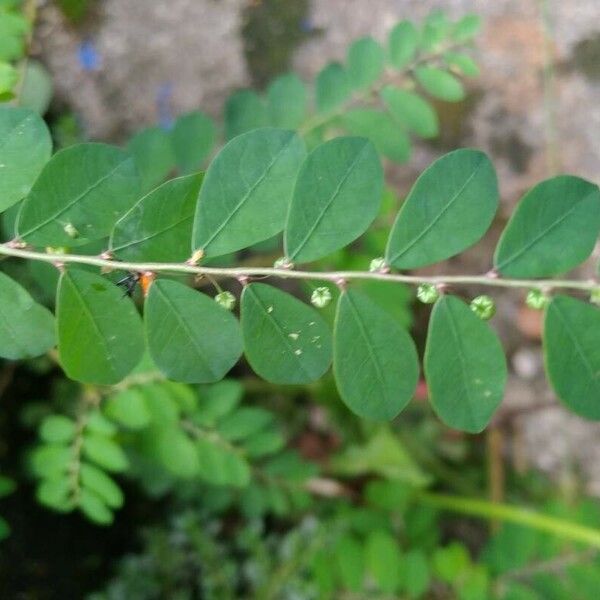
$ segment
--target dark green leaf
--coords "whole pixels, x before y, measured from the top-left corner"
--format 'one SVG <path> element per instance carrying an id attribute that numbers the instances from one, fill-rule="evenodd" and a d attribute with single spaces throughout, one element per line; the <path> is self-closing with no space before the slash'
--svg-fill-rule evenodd
<path id="1" fill-rule="evenodd" d="M 196 174 L 168 181 L 139 200 L 115 225 L 110 240 L 110 248 L 118 259 L 126 261 L 141 262 L 184 262 L 190 255 L 190 250 L 193 222 L 199 192 L 203 178 L 203 174 Z"/>
<path id="2" fill-rule="evenodd" d="M 17 283 L 0 271 L 0 357 L 14 360 L 35 357 L 43 354 L 55 345 L 55 325 L 53 315 L 44 307 L 34 302 L 28 292 Z"/>
<path id="3" fill-rule="evenodd" d="M 290 73 L 278 77 L 271 83 L 267 91 L 268 105 L 270 123 L 275 127 L 287 129 L 295 129 L 299 127 L 306 117 L 307 107 L 307 93 L 304 85 L 297 75 Z"/>
<path id="4" fill-rule="evenodd" d="M 151 127 L 142 130 L 129 141 L 127 148 L 133 157 L 141 180 L 141 188 L 143 192 L 149 191 L 162 182 L 175 167 L 175 156 L 170 134 L 160 127 Z"/>
<path id="5" fill-rule="evenodd" d="M 39 115 L 28 109 L 0 106 L 0 213 L 26 196 L 43 167 L 50 158 L 52 150 L 52 143 L 49 131 L 44 121 Z"/>
<path id="6" fill-rule="evenodd" d="M 444 296 L 437 301 L 432 313 L 427 339 L 424 365 L 430 401 L 436 413 L 450 427 L 474 433 L 482 431 L 488 423 L 503 397 L 507 376 L 506 360 L 500 342 L 491 328 L 483 321 L 461 300 L 452 296 Z"/>
<path id="7" fill-rule="evenodd" d="M 348 52 L 347 65 L 349 79 L 353 88 L 360 89 L 369 88 L 382 75 L 385 64 L 385 53 L 382 47 L 371 37 L 364 37 L 355 41 L 350 47 Z"/>
<path id="8" fill-rule="evenodd" d="M 194 224 L 193 241 L 194 250 L 203 249 L 206 256 L 216 256 L 230 253 L 274 236 L 283 229 L 297 173 L 305 154 L 303 141 L 292 131 L 265 128 L 247 133 L 229 142 L 217 156 L 207 171 L 201 190 Z"/>
<path id="9" fill-rule="evenodd" d="M 175 281 L 164 279 L 153 283 L 146 301 L 145 314 L 145 324 L 149 350 L 155 364 L 166 376 L 175 380 L 190 383 L 209 383 L 222 379 L 238 360 L 242 352 L 242 342 L 238 323 L 234 316 L 209 297 Z"/>
<path id="10" fill-rule="evenodd" d="M 247 132 L 258 128 L 265 127 L 268 123 L 267 113 L 263 102 L 257 94 L 250 90 L 242 90 L 232 95 L 227 101 L 225 108 L 225 127 L 226 139 L 230 140 L 235 137 Z"/>
<path id="11" fill-rule="evenodd" d="M 273 415 L 269 412 L 263 409 L 254 407 L 243 407 L 227 416 L 220 422 L 217 429 L 220 435 L 228 441 L 237 441 L 242 440 L 255 434 L 269 425 L 273 420 Z"/>
<path id="12" fill-rule="evenodd" d="M 434 97 L 444 101 L 453 102 L 462 100 L 465 96 L 464 89 L 460 81 L 450 74 L 440 69 L 433 67 L 419 67 L 415 69 L 415 77 L 419 83 L 427 93 Z"/>
<path id="13" fill-rule="evenodd" d="M 379 212 L 383 190 L 383 173 L 379 158 L 372 144 L 364 138 L 336 138 L 319 146 L 309 154 L 300 170 L 288 216 L 285 232 L 285 251 L 288 258 L 295 262 L 311 262 L 345 246 L 364 233 Z"/>
<path id="14" fill-rule="evenodd" d="M 70 378 L 87 383 L 110 385 L 118 383 L 140 362 L 144 348 L 143 331 L 140 317 L 130 299 L 123 296 L 123 291 L 103 277 L 86 271 L 71 269 L 62 274 L 59 285 L 57 299 L 57 309 L 59 352 L 61 365 Z"/>
<path id="15" fill-rule="evenodd" d="M 351 290 L 340 295 L 336 317 L 334 340 L 334 375 L 341 398 L 353 412 L 363 417 L 378 420 L 389 420 L 396 416 L 412 398 L 418 381 L 419 369 L 415 346 L 407 332 L 389 315 L 362 293 Z"/>
<path id="16" fill-rule="evenodd" d="M 394 67 L 400 69 L 406 66 L 414 57 L 417 49 L 419 34 L 414 25 L 408 21 L 403 21 L 394 27 L 389 36 L 389 44 L 390 60 Z"/>
<path id="17" fill-rule="evenodd" d="M 140 184 L 133 158 L 121 149 L 103 144 L 87 143 L 69 147 L 56 153 L 45 166 L 22 205 L 17 226 L 18 237 L 30 243 L 39 246 L 75 246 L 108 236 L 115 222 L 139 199 Z"/>
<path id="18" fill-rule="evenodd" d="M 181 116 L 176 121 L 171 134 L 173 147 L 177 164 L 182 174 L 188 174 L 199 170 L 211 151 L 215 142 L 216 130 L 213 121 L 203 113 L 199 111 L 194 111 Z"/>
<path id="19" fill-rule="evenodd" d="M 421 174 L 402 207 L 391 232 L 386 253 L 386 261 L 397 268 L 410 269 L 433 264 L 456 255 L 475 243 L 482 237 L 491 224 L 498 206 L 498 191 L 496 174 L 493 166 L 485 154 L 477 150 L 459 149 L 440 158 Z"/>
<path id="20" fill-rule="evenodd" d="M 437 114 L 431 105 L 415 93 L 407 91 L 391 86 L 386 86 L 381 93 L 382 98 L 391 114 L 396 121 L 422 138 L 431 138 L 438 135 L 439 129 Z"/>
<path id="21" fill-rule="evenodd" d="M 600 419 L 600 310 L 596 307 L 567 296 L 556 296 L 546 310 L 544 329 L 544 347 L 547 376 L 558 397 L 574 412 L 589 419 Z"/>
<path id="22" fill-rule="evenodd" d="M 351 92 L 349 78 L 346 70 L 338 63 L 331 63 L 319 72 L 316 81 L 316 105 L 319 112 L 326 113 L 330 112 L 337 108 L 349 98 Z"/>
<path id="23" fill-rule="evenodd" d="M 494 266 L 503 276 L 520 278 L 552 276 L 568 271 L 587 259 L 592 252 L 600 231 L 600 191 L 596 185 L 575 176 L 558 176 L 538 184 L 525 195 L 514 212 L 500 239 L 494 258 Z"/>
<path id="24" fill-rule="evenodd" d="M 258 283 L 252 283 L 244 288 L 241 303 L 241 319 L 246 357 L 255 372 L 268 381 L 281 384 L 301 384 L 315 381 L 327 371 L 331 362 L 331 335 L 325 322 L 315 310 L 292 296 L 271 286 Z"/>

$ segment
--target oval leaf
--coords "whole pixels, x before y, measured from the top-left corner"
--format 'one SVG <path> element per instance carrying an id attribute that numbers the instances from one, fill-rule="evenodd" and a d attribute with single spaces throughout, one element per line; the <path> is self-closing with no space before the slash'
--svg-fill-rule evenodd
<path id="1" fill-rule="evenodd" d="M 17 225 L 18 237 L 36 246 L 75 246 L 108 236 L 114 224 L 139 198 L 140 184 L 133 158 L 121 149 L 103 144 L 85 143 L 67 148 L 56 153 L 44 168 L 22 206 Z"/>
<path id="2" fill-rule="evenodd" d="M 370 87 L 382 74 L 385 64 L 385 54 L 383 48 L 371 37 L 364 37 L 355 41 L 349 48 L 347 61 L 348 67 L 348 73 L 351 85 L 357 89 L 362 89 Z"/>
<path id="3" fill-rule="evenodd" d="M 546 310 L 544 329 L 544 342 L 545 364 L 548 378 L 557 396 L 572 410 L 585 418 L 600 420 L 600 309 L 589 304 L 566 296 L 556 296 Z"/>
<path id="4" fill-rule="evenodd" d="M 390 113 L 396 121 L 422 138 L 431 138 L 437 136 L 439 131 L 438 117 L 432 106 L 418 95 L 414 93 L 391 86 L 386 86 L 381 93 L 382 98 Z"/>
<path id="5" fill-rule="evenodd" d="M 575 176 L 558 176 L 540 183 L 530 190 L 522 199 L 501 236 L 494 258 L 495 268 L 503 275 L 510 277 L 545 277 L 559 274 L 574 268 L 590 256 L 600 232 L 600 189 L 594 184 Z"/>
<path id="6" fill-rule="evenodd" d="M 150 353 L 157 367 L 169 378 L 186 383 L 210 383 L 222 379 L 238 360 L 242 352 L 242 342 L 238 323 L 235 317 L 209 297 L 175 281 L 167 280 L 158 280 L 151 285 L 145 308 L 145 320 L 146 334 Z"/>
<path id="7" fill-rule="evenodd" d="M 211 151 L 215 142 L 216 130 L 213 121 L 203 113 L 199 111 L 194 111 L 181 116 L 177 120 L 171 133 L 172 143 L 177 164 L 182 174 L 188 174 L 198 170 Z"/>
<path id="8" fill-rule="evenodd" d="M 168 181 L 139 200 L 116 224 L 111 236 L 110 248 L 117 258 L 126 261 L 184 262 L 188 258 L 194 217 L 198 195 L 203 178 L 203 174 L 196 174 Z"/>
<path id="9" fill-rule="evenodd" d="M 44 307 L 36 303 L 25 289 L 0 271 L 0 357 L 13 360 L 36 357 L 43 354 L 55 345 L 55 328 L 53 315 Z"/>
<path id="10" fill-rule="evenodd" d="M 335 138 L 322 144 L 310 153 L 300 170 L 288 216 L 285 232 L 285 253 L 290 260 L 298 263 L 313 261 L 349 244 L 361 235 L 373 221 L 379 211 L 383 190 L 383 172 L 379 158 L 373 145 L 365 138 Z"/>
<path id="11" fill-rule="evenodd" d="M 265 128 L 247 133 L 236 138 L 227 144 L 217 156 L 207 171 L 200 195 L 194 223 L 193 242 L 194 250 L 202 249 L 206 256 L 222 255 L 242 249 L 276 235 L 283 229 L 297 173 L 306 153 L 302 140 L 292 131 Z"/>
<path id="12" fill-rule="evenodd" d="M 507 377 L 506 361 L 500 342 L 491 328 L 483 321 L 461 300 L 452 296 L 444 296 L 434 305 L 427 338 L 424 366 L 430 401 L 437 415 L 450 427 L 477 434 L 485 428 L 502 399 Z"/>
<path id="13" fill-rule="evenodd" d="M 419 34 L 414 25 L 408 21 L 402 21 L 391 30 L 389 38 L 389 47 L 390 59 L 393 66 L 399 69 L 405 67 L 414 57 L 418 46 Z"/>
<path id="14" fill-rule="evenodd" d="M 316 105 L 319 112 L 326 113 L 334 110 L 346 101 L 350 97 L 351 91 L 349 79 L 347 72 L 341 64 L 337 63 L 331 63 L 322 69 L 317 76 L 316 81 Z"/>
<path id="15" fill-rule="evenodd" d="M 415 76 L 417 80 L 426 92 L 432 96 L 441 100 L 452 102 L 456 102 L 464 99 L 465 95 L 464 89 L 460 81 L 450 74 L 440 69 L 433 67 L 420 67 L 415 69 Z"/>
<path id="16" fill-rule="evenodd" d="M 253 283 L 244 288 L 241 303 L 241 318 L 245 352 L 248 361 L 256 373 L 268 381 L 278 384 L 305 384 L 319 379 L 330 367 L 332 350 L 331 335 L 327 325 L 320 315 L 312 308 L 290 295 L 269 285 Z"/>
<path id="17" fill-rule="evenodd" d="M 63 273 L 60 279 L 57 297 L 58 338 L 60 363 L 68 376 L 74 380 L 92 384 L 109 385 L 119 383 L 140 361 L 144 348 L 142 324 L 138 312 L 129 298 L 123 296 L 123 291 L 103 277 L 86 271 L 70 269 Z"/>
<path id="18" fill-rule="evenodd" d="M 495 170 L 487 156 L 478 150 L 460 149 L 441 157 L 422 173 L 416 182 L 400 211 L 391 233 L 386 252 L 386 259 L 389 264 L 401 269 L 411 269 L 433 264 L 458 254 L 478 241 L 490 226 L 498 207 L 498 188 Z"/>
<path id="19" fill-rule="evenodd" d="M 26 109 L 0 106 L 0 213 L 15 204 L 29 193 L 31 187 L 45 164 L 50 158 L 52 150 L 52 143 L 49 131 L 43 119 L 33 111 Z"/>
<path id="20" fill-rule="evenodd" d="M 275 79 L 270 85 L 267 91 L 268 107 L 271 124 L 275 127 L 294 129 L 298 128 L 302 123 L 306 117 L 307 107 L 307 92 L 303 83 L 296 74 L 290 73 L 281 76 Z"/>
<path id="21" fill-rule="evenodd" d="M 341 398 L 352 411 L 362 417 L 377 420 L 391 420 L 410 402 L 416 388 L 419 372 L 418 358 L 414 343 L 409 335 L 391 316 L 363 294 L 351 289 L 341 295 L 338 303 L 334 335 L 334 375 Z"/>
<path id="22" fill-rule="evenodd" d="M 227 101 L 225 107 L 225 127 L 226 139 L 230 140 L 235 137 L 252 130 L 266 126 L 268 122 L 266 109 L 260 97 L 253 90 L 242 90 L 233 94 Z"/>

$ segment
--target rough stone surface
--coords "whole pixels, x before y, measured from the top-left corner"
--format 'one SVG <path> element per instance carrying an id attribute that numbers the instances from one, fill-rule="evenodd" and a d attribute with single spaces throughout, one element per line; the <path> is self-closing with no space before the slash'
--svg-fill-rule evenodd
<path id="1" fill-rule="evenodd" d="M 299 48 L 293 65 L 308 79 L 313 77 L 327 60 L 343 58 L 349 41 L 366 33 L 383 40 L 391 27 L 402 18 L 421 19 L 433 8 L 443 8 L 456 18 L 471 10 L 480 14 L 486 25 L 475 49 L 483 74 L 470 85 L 470 99 L 461 106 L 441 106 L 443 133 L 440 142 L 419 146 L 410 165 L 391 170 L 388 177 L 403 191 L 414 181 L 415 175 L 443 150 L 458 146 L 476 146 L 488 151 L 498 168 L 503 203 L 499 220 L 486 240 L 460 258 L 431 270 L 450 272 L 485 272 L 504 220 L 522 193 L 531 185 L 558 170 L 597 180 L 600 152 L 600 1 L 594 0 L 313 0 L 309 25 L 321 32 Z M 82 115 L 92 137 L 121 140 L 128 131 L 156 120 L 156 93 L 162 84 L 172 82 L 174 113 L 199 107 L 216 116 L 229 92 L 249 81 L 240 33 L 244 9 L 251 3 L 240 0 L 104 0 L 87 34 L 95 42 L 104 63 L 99 73 L 83 73 L 75 53 L 85 33 L 68 28 L 55 10 L 46 7 L 38 39 L 42 55 L 53 72 L 59 97 Z M 559 478 L 580 469 L 589 491 L 600 495 L 600 426 L 582 420 L 559 407 L 543 378 L 539 339 L 540 315 L 524 309 L 520 295 L 499 293 L 499 314 L 495 320 L 513 368 L 504 408 L 524 412 L 512 423 L 530 463 Z M 548 66 L 553 66 L 554 78 L 548 79 Z"/>

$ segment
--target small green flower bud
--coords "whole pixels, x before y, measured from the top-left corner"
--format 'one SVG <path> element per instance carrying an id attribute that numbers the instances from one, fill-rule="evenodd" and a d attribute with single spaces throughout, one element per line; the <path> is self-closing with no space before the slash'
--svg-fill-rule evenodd
<path id="1" fill-rule="evenodd" d="M 378 257 L 373 259 L 372 259 L 370 263 L 369 270 L 371 272 L 377 272 L 381 271 L 386 267 L 386 263 L 384 258 L 382 257 Z"/>
<path id="2" fill-rule="evenodd" d="M 289 261 L 290 260 L 286 257 L 281 257 L 275 261 L 273 266 L 277 269 L 286 269 L 288 270 L 293 268 L 293 263 Z"/>
<path id="3" fill-rule="evenodd" d="M 590 302 L 597 305 L 600 305 L 600 287 L 593 289 L 590 296 Z"/>
<path id="4" fill-rule="evenodd" d="M 236 298 L 230 291 L 224 291 L 219 293 L 215 296 L 214 300 L 224 308 L 231 311 L 235 308 L 236 304 Z"/>
<path id="5" fill-rule="evenodd" d="M 330 304 L 332 297 L 332 293 L 328 287 L 317 287 L 312 293 L 311 298 L 311 302 L 315 307 L 319 308 L 323 308 Z"/>
<path id="6" fill-rule="evenodd" d="M 70 238 L 75 239 L 79 237 L 79 233 L 78 231 L 72 223 L 68 223 L 64 225 L 63 229 L 64 231 Z"/>
<path id="7" fill-rule="evenodd" d="M 548 297 L 542 290 L 536 289 L 531 289 L 527 294 L 525 302 L 528 307 L 535 310 L 542 310 L 548 305 L 549 301 Z"/>
<path id="8" fill-rule="evenodd" d="M 495 303 L 493 299 L 486 295 L 478 296 L 472 300 L 470 306 L 472 311 L 483 320 L 489 320 L 495 315 L 496 311 L 496 307 Z"/>
<path id="9" fill-rule="evenodd" d="M 436 302 L 439 298 L 440 294 L 437 288 L 434 284 L 428 283 L 423 283 L 418 286 L 417 293 L 417 297 L 422 303 L 427 304 L 432 304 Z"/>

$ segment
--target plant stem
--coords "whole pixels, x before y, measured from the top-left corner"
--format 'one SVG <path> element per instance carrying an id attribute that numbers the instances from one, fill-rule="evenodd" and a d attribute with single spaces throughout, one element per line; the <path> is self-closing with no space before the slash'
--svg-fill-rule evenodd
<path id="1" fill-rule="evenodd" d="M 483 500 L 426 492 L 418 494 L 417 499 L 424 504 L 438 509 L 461 513 L 470 516 L 513 523 L 531 528 L 600 549 L 600 530 L 562 519 L 532 511 L 528 509 L 504 504 L 498 504 Z"/>
<path id="2" fill-rule="evenodd" d="M 237 279 L 257 277 L 274 277 L 284 279 L 313 280 L 327 281 L 336 284 L 341 281 L 368 280 L 415 285 L 426 283 L 437 285 L 470 285 L 522 289 L 539 288 L 547 290 L 562 289 L 589 291 L 600 287 L 600 283 L 595 279 L 582 280 L 526 279 L 508 279 L 487 275 L 442 275 L 428 276 L 362 271 L 337 271 L 333 272 L 301 271 L 274 268 L 256 267 L 241 268 L 231 267 L 223 268 L 198 266 L 185 263 L 149 263 L 123 262 L 95 256 L 68 254 L 53 254 L 14 247 L 10 244 L 0 244 L 0 255 L 44 262 L 56 265 L 79 264 L 94 266 L 101 268 L 141 273 L 148 272 L 184 273 Z"/>

